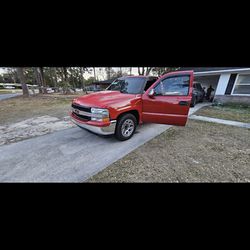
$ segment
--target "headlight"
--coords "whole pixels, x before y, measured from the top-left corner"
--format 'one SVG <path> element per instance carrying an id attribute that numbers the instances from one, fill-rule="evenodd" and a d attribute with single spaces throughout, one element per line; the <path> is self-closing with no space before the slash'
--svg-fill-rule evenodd
<path id="1" fill-rule="evenodd" d="M 92 116 L 91 119 L 93 121 L 100 121 L 105 122 L 109 121 L 109 113 L 108 109 L 92 108 L 91 109 Z"/>

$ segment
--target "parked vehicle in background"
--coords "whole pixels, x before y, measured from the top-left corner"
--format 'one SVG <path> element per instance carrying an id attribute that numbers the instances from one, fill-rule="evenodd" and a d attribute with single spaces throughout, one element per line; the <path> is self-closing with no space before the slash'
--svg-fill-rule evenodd
<path id="1" fill-rule="evenodd" d="M 72 110 L 70 114 L 73 122 L 80 127 L 102 135 L 114 134 L 117 139 L 123 141 L 131 138 L 136 130 L 137 125 L 144 123 L 152 123 L 185 126 L 187 119 L 192 97 L 193 71 L 175 71 L 164 75 L 159 78 L 147 76 L 128 76 L 119 78 L 110 85 L 107 90 L 89 94 L 77 98 L 72 101 Z"/>
<path id="2" fill-rule="evenodd" d="M 82 92 L 83 90 L 84 89 L 76 88 L 75 91 L 78 92 Z"/>
<path id="3" fill-rule="evenodd" d="M 203 101 L 205 97 L 205 92 L 201 84 L 197 82 L 194 82 L 193 85 L 193 90 L 191 103 L 191 107 L 193 107 L 199 102 L 203 102 Z"/>
<path id="4" fill-rule="evenodd" d="M 55 91 L 51 88 L 47 88 L 46 91 L 47 89 L 47 93 L 54 93 Z"/>
<path id="5" fill-rule="evenodd" d="M 96 92 L 101 91 L 101 90 L 100 86 L 90 85 L 92 86 L 86 86 L 84 89 L 84 91 L 91 91 Z"/>
<path id="6" fill-rule="evenodd" d="M 11 86 L 6 86 L 5 89 L 15 89 L 15 87 Z"/>

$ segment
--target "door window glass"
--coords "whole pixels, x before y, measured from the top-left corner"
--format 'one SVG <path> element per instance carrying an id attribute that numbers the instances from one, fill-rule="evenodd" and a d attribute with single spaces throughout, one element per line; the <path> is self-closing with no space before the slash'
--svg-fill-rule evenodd
<path id="1" fill-rule="evenodd" d="M 174 77 L 169 77 L 163 80 L 156 86 L 155 91 L 155 95 L 163 95 L 165 96 L 172 95 L 176 96 L 177 95 L 179 96 L 188 95 L 189 92 L 190 76 L 172 76 Z"/>

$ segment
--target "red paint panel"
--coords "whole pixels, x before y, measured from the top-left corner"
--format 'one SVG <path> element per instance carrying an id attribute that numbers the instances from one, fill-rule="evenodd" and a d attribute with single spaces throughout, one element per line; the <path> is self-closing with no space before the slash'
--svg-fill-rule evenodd
<path id="1" fill-rule="evenodd" d="M 173 72 L 165 75 L 158 80 L 142 97 L 143 103 L 142 114 L 142 118 L 143 122 L 147 122 L 154 123 L 174 125 L 185 126 L 187 119 L 190 105 L 192 96 L 193 71 L 180 71 L 178 72 Z M 182 76 L 186 75 L 190 76 L 188 95 L 183 96 L 177 95 L 179 96 L 166 95 L 149 97 L 148 93 L 149 93 L 151 89 L 155 88 L 160 82 L 170 77 L 177 76 Z M 184 102 L 188 105 L 179 105 Z"/>

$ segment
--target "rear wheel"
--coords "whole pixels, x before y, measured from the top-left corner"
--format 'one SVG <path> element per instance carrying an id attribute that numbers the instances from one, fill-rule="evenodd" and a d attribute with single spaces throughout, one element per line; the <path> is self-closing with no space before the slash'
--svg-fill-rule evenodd
<path id="1" fill-rule="evenodd" d="M 134 115 L 132 114 L 126 114 L 122 116 L 121 116 L 118 121 L 116 127 L 115 136 L 117 139 L 122 141 L 130 139 L 133 135 L 135 131 L 136 127 L 137 121 Z"/>

